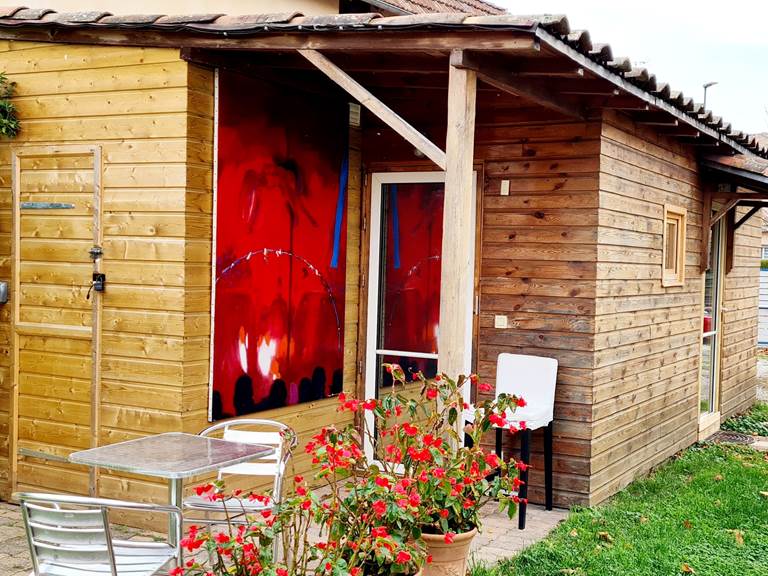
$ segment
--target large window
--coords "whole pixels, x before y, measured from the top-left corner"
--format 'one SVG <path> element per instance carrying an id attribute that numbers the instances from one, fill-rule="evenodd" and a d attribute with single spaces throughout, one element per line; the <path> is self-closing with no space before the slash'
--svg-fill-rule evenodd
<path id="1" fill-rule="evenodd" d="M 666 205 L 664 211 L 663 248 L 663 256 L 662 263 L 663 267 L 662 286 L 680 286 L 684 283 L 685 269 L 686 210 L 684 208 Z"/>
<path id="2" fill-rule="evenodd" d="M 277 86 L 229 71 L 221 71 L 219 78 L 218 147 L 214 318 L 211 414 L 212 420 L 316 400 L 341 391 L 342 380 L 346 245 L 346 135 L 348 131 L 345 104 L 302 93 L 293 87 Z"/>

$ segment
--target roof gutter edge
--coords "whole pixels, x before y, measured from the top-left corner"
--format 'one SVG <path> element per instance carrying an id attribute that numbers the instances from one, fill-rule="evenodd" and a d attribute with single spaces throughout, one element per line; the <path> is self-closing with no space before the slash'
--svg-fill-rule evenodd
<path id="1" fill-rule="evenodd" d="M 760 158 L 761 157 L 750 150 L 686 114 L 665 101 L 630 83 L 620 76 L 609 70 L 600 64 L 592 60 L 540 26 L 535 30 L 535 36 L 555 50 L 568 57 L 591 72 L 606 80 L 611 82 L 619 88 L 655 107 L 668 113 L 706 135 L 726 145 L 740 153 Z"/>

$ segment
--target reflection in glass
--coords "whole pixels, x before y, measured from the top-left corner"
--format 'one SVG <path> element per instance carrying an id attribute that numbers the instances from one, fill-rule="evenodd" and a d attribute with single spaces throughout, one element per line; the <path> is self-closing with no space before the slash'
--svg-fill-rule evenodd
<path id="1" fill-rule="evenodd" d="M 393 183 L 382 186 L 379 258 L 378 315 L 376 345 L 376 396 L 380 397 L 391 391 L 393 377 L 380 365 L 385 362 L 400 364 L 410 382 L 410 374 L 420 371 L 428 378 L 435 377 L 437 368 L 440 298 L 441 252 L 443 212 L 444 184 L 439 182 Z M 408 385 L 403 392 L 406 396 L 419 394 L 419 385 Z M 376 451 L 380 451 L 383 444 L 376 433 Z"/>
<path id="2" fill-rule="evenodd" d="M 702 413 L 716 412 L 716 387 L 717 347 L 719 324 L 721 261 L 721 229 L 719 221 L 712 230 L 712 234 L 710 250 L 710 265 L 704 276 L 704 307 L 702 329 L 702 346 L 700 392 L 700 409 Z"/>

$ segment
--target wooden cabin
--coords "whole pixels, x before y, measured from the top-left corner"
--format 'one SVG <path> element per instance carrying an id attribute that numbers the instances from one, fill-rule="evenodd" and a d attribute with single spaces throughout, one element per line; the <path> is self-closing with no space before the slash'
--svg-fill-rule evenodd
<path id="1" fill-rule="evenodd" d="M 22 133 L 0 143 L 0 279 L 10 282 L 10 301 L 0 306 L 0 435 L 0 493 L 6 498 L 13 489 L 59 490 L 164 501 L 167 487 L 146 478 L 81 469 L 65 462 L 72 451 L 165 431 L 197 432 L 212 420 L 251 412 L 292 425 L 304 441 L 323 424 L 345 424 L 333 396 L 340 391 L 369 396 L 388 383 L 377 366 L 388 359 L 428 371 L 477 372 L 492 385 L 499 352 L 554 356 L 559 362 L 554 428 L 556 505 L 597 504 L 671 455 L 717 429 L 722 420 L 749 407 L 755 398 L 760 221 L 752 216 L 768 193 L 757 168 L 768 155 L 754 140 L 585 34 L 570 31 L 566 18 L 429 14 L 383 17 L 376 14 L 138 17 L 0 9 L 0 69 L 14 81 Z M 535 435 L 531 499 L 541 500 L 541 437 Z M 294 459 L 297 473 L 309 465 L 301 450 Z"/>

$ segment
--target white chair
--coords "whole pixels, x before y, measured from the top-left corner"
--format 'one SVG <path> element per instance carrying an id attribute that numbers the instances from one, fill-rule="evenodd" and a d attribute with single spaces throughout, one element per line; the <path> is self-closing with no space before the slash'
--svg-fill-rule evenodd
<path id="1" fill-rule="evenodd" d="M 113 539 L 110 531 L 109 510 L 117 509 L 151 513 L 166 513 L 174 516 L 177 529 L 180 533 L 182 522 L 181 510 L 175 506 L 147 504 L 95 498 L 54 494 L 20 493 L 13 496 L 20 502 L 33 568 L 32 576 L 81 576 L 85 575 L 134 576 L 152 576 L 156 574 L 167 574 L 170 568 L 181 565 L 182 559 L 181 547 L 167 542 L 137 542 Z"/>
<path id="2" fill-rule="evenodd" d="M 203 496 L 190 496 L 183 501 L 184 510 L 192 510 L 205 513 L 205 518 L 185 519 L 185 521 L 206 524 L 222 524 L 222 514 L 227 513 L 230 523 L 241 523 L 246 521 L 245 515 L 255 513 L 267 509 L 275 509 L 281 498 L 284 475 L 293 450 L 297 444 L 297 437 L 292 428 L 275 420 L 240 418 L 219 423 L 209 427 L 200 432 L 200 436 L 220 436 L 224 440 L 243 443 L 268 445 L 275 448 L 274 454 L 257 460 L 226 467 L 219 470 L 217 476 L 220 481 L 225 475 L 242 475 L 258 478 L 272 478 L 271 500 L 266 502 L 236 498 L 212 501 Z M 273 550 L 276 559 L 278 551 L 278 540 L 276 537 Z M 217 516 L 211 519 L 211 513 Z"/>
<path id="3" fill-rule="evenodd" d="M 547 511 L 553 508 L 553 489 L 552 458 L 554 402 L 558 362 L 553 358 L 503 353 L 497 359 L 496 387 L 495 392 L 496 396 L 505 393 L 525 399 L 526 405 L 506 414 L 507 424 L 505 428 L 521 428 L 521 423 L 525 421 L 525 429 L 520 432 L 521 442 L 520 459 L 527 464 L 530 459 L 530 445 L 532 431 L 544 427 L 544 451 L 545 503 Z M 528 470 L 520 471 L 520 479 L 525 483 L 520 487 L 519 498 L 527 498 L 528 486 Z M 496 453 L 502 457 L 503 441 L 502 428 L 496 428 Z M 521 503 L 519 509 L 519 529 L 525 529 L 527 504 Z M 465 413 L 466 418 L 470 423 L 474 417 L 474 408 L 470 407 Z"/>

